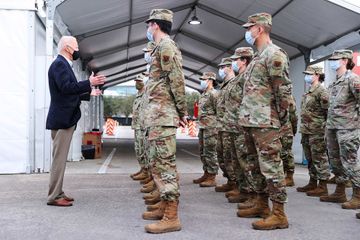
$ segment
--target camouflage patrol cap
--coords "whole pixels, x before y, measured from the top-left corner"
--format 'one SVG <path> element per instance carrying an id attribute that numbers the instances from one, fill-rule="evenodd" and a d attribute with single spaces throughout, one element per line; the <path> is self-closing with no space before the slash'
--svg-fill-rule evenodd
<path id="1" fill-rule="evenodd" d="M 205 80 L 210 79 L 215 81 L 216 79 L 216 74 L 213 72 L 204 72 L 203 75 L 198 79 Z"/>
<path id="2" fill-rule="evenodd" d="M 310 74 L 308 75 L 318 74 L 322 74 L 323 72 L 323 68 L 319 66 L 308 66 L 305 71 L 302 72 L 305 74 Z"/>
<path id="3" fill-rule="evenodd" d="M 171 10 L 165 9 L 152 9 L 150 13 L 150 14 L 149 18 L 145 21 L 147 23 L 152 20 L 162 20 L 167 21 L 172 23 L 173 21 L 173 12 Z"/>
<path id="4" fill-rule="evenodd" d="M 141 74 L 138 74 L 134 80 L 135 81 L 143 81 L 144 76 L 141 72 Z"/>
<path id="5" fill-rule="evenodd" d="M 263 25 L 271 26 L 272 24 L 272 16 L 268 13 L 257 13 L 248 17 L 248 22 L 243 25 L 241 25 L 245 28 L 247 28 L 256 25 L 256 24 Z"/>
<path id="6" fill-rule="evenodd" d="M 219 65 L 218 63 L 218 67 L 229 65 L 232 65 L 232 61 L 230 57 L 226 57 L 228 58 L 222 58 L 222 59 L 220 63 Z"/>
<path id="7" fill-rule="evenodd" d="M 332 55 L 329 59 L 330 60 L 347 59 L 352 59 L 353 57 L 353 51 L 351 50 L 346 49 L 342 49 L 340 50 L 335 50 Z"/>
<path id="8" fill-rule="evenodd" d="M 254 53 L 253 49 L 250 47 L 240 47 L 236 49 L 234 55 L 233 55 L 229 58 L 233 59 L 237 59 L 241 57 L 253 57 Z"/>
<path id="9" fill-rule="evenodd" d="M 149 52 L 153 50 L 155 48 L 156 44 L 155 42 L 151 41 L 149 41 L 146 46 L 146 47 L 141 50 L 144 52 Z"/>

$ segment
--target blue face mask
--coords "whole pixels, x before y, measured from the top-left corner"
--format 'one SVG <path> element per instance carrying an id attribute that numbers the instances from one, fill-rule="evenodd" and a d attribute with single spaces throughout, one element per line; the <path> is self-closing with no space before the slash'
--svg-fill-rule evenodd
<path id="1" fill-rule="evenodd" d="M 237 62 L 238 61 L 232 61 L 232 68 L 235 72 L 239 72 L 239 68 Z"/>
<path id="2" fill-rule="evenodd" d="M 207 90 L 205 89 L 209 86 L 208 85 L 207 81 L 201 81 L 200 84 L 201 90 L 204 90 L 202 91 Z"/>
<path id="3" fill-rule="evenodd" d="M 148 82 L 149 78 L 148 76 L 147 76 L 143 78 L 143 81 L 144 85 Z"/>
<path id="4" fill-rule="evenodd" d="M 150 52 L 146 52 L 145 54 L 144 52 L 144 59 L 146 63 L 151 63 L 151 57 Z"/>
<path id="5" fill-rule="evenodd" d="M 314 76 L 310 75 L 305 75 L 304 79 L 306 83 L 306 84 L 311 85 L 312 83 L 312 77 Z"/>
<path id="6" fill-rule="evenodd" d="M 329 66 L 331 70 L 336 71 L 339 67 L 340 69 L 341 64 L 340 66 L 340 60 L 330 60 L 329 62 Z"/>
<path id="7" fill-rule="evenodd" d="M 153 33 L 151 33 L 148 29 L 146 34 L 149 41 L 154 41 L 153 37 Z"/>
<path id="8" fill-rule="evenodd" d="M 250 31 L 246 31 L 245 36 L 245 40 L 246 40 L 248 44 L 253 45 L 254 45 L 256 39 L 252 37 L 252 35 Z"/>
<path id="9" fill-rule="evenodd" d="M 224 80 L 225 76 L 226 76 L 225 69 L 219 69 L 218 73 L 221 79 Z"/>

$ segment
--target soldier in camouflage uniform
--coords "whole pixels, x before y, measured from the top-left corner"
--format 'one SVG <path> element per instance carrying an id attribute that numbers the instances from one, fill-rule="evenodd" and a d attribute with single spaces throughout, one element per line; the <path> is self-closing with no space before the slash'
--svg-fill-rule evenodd
<path id="1" fill-rule="evenodd" d="M 295 185 L 293 177 L 295 169 L 295 165 L 294 156 L 292 151 L 293 139 L 297 131 L 297 125 L 298 119 L 296 113 L 296 105 L 295 100 L 293 96 L 291 96 L 291 101 L 289 104 L 289 110 L 288 108 L 289 117 L 288 121 L 280 128 L 281 136 L 280 140 L 281 142 L 282 148 L 280 152 L 280 156 L 283 162 L 284 172 L 286 174 L 285 181 L 286 186 L 293 186 Z"/>
<path id="2" fill-rule="evenodd" d="M 302 143 L 304 155 L 308 162 L 308 167 L 310 178 L 309 183 L 302 187 L 297 188 L 297 192 L 306 192 L 311 196 L 320 196 L 326 194 L 328 192 L 326 183 L 330 175 L 329 165 L 326 152 L 325 131 L 326 121 L 329 102 L 329 98 L 327 90 L 321 85 L 325 77 L 322 72 L 322 68 L 317 66 L 310 66 L 303 72 L 305 75 L 305 81 L 308 86 L 309 90 L 303 95 L 301 105 L 301 124 L 300 131 L 302 135 L 301 143 Z M 318 187 L 317 181 L 319 181 L 319 185 Z"/>
<path id="3" fill-rule="evenodd" d="M 146 134 L 145 121 L 144 123 L 145 118 L 144 114 L 141 114 L 139 118 L 140 122 L 141 129 L 142 129 L 144 133 L 143 136 L 144 148 L 145 168 L 147 171 L 149 177 L 148 178 L 143 180 L 142 183 L 144 184 L 140 191 L 144 193 L 153 193 L 152 195 L 155 199 L 155 194 L 156 196 L 156 201 L 160 201 L 160 195 L 156 188 L 156 186 L 152 178 L 151 169 L 151 164 L 148 159 L 149 152 L 147 151 L 149 150 L 148 145 L 148 140 Z M 144 59 L 147 64 L 146 70 L 143 74 L 144 89 L 146 89 L 146 84 L 149 78 L 149 68 L 151 61 L 151 53 L 153 49 L 154 49 L 156 45 L 154 41 L 149 41 L 146 46 L 143 50 L 144 54 Z M 144 93 L 142 97 L 142 101 L 141 108 L 140 112 L 144 113 L 144 103 L 147 99 L 147 95 Z M 150 206 L 147 207 L 151 208 Z"/>
<path id="4" fill-rule="evenodd" d="M 251 223 L 254 228 L 260 230 L 267 230 L 279 228 L 288 228 L 288 222 L 284 210 L 284 204 L 287 200 L 284 176 L 283 165 L 280 156 L 281 145 L 280 138 L 280 127 L 285 124 L 288 120 L 289 115 L 288 111 L 291 98 L 291 93 L 288 86 L 292 84 L 289 78 L 289 60 L 285 51 L 273 44 L 270 38 L 271 27 L 272 25 L 271 15 L 267 13 L 258 13 L 248 17 L 248 22 L 243 25 L 247 30 L 245 37 L 246 41 L 251 45 L 255 45 L 258 51 L 249 65 L 243 75 L 245 81 L 243 89 L 243 99 L 240 107 L 239 120 L 239 124 L 244 127 L 245 139 L 245 143 L 249 154 L 258 154 L 258 164 L 257 168 L 261 171 L 264 179 L 254 179 L 255 188 L 258 194 L 253 207 L 246 209 L 239 209 L 238 214 L 239 217 L 264 217 L 264 219 Z M 269 195 L 274 207 L 271 212 L 268 203 Z"/>
<path id="5" fill-rule="evenodd" d="M 239 115 L 239 108 L 242 100 L 243 88 L 243 78 L 241 77 L 247 66 L 250 62 L 254 53 L 252 47 L 241 47 L 236 49 L 234 54 L 230 57 L 232 61 L 232 69 L 238 74 L 228 85 L 228 89 L 225 95 L 225 100 L 224 129 L 230 136 L 230 147 L 232 154 L 233 163 L 232 164 L 235 174 L 237 188 L 225 194 L 229 202 L 245 202 L 249 197 L 249 193 L 251 192 L 249 182 L 250 178 L 245 178 L 245 170 L 247 163 L 247 156 L 244 144 L 244 135 L 242 127 L 238 125 Z"/>
<path id="6" fill-rule="evenodd" d="M 329 202 L 344 202 L 341 208 L 348 209 L 355 209 L 360 208 L 360 162 L 357 155 L 360 143 L 360 77 L 351 71 L 355 65 L 353 61 L 353 52 L 350 50 L 336 50 L 329 59 L 329 64 L 331 69 L 336 72 L 336 80 L 330 85 L 329 90 L 330 100 L 327 118 L 326 131 L 327 146 L 330 163 L 335 176 L 337 185 L 334 193 L 328 196 L 322 196 L 319 200 Z M 353 190 L 352 200 L 346 201 L 345 188 L 345 182 L 347 178 L 352 182 Z"/>
<path id="7" fill-rule="evenodd" d="M 227 183 L 220 185 L 216 186 L 215 189 L 216 192 L 225 192 L 230 191 L 236 189 L 236 176 L 233 167 L 233 160 L 235 157 L 234 153 L 231 147 L 231 134 L 226 131 L 226 124 L 224 117 L 226 111 L 225 106 L 225 99 L 228 93 L 229 83 L 235 79 L 235 75 L 233 70 L 231 66 L 232 62 L 231 58 L 223 58 L 220 64 L 218 64 L 219 68 L 219 76 L 223 81 L 221 85 L 218 93 L 216 106 L 217 118 L 217 128 L 218 134 L 216 150 L 217 150 L 217 155 L 219 166 L 223 172 L 223 176 L 227 179 Z"/>
<path id="8" fill-rule="evenodd" d="M 143 81 L 144 75 L 142 74 L 138 74 L 135 79 L 135 86 L 138 92 L 137 91 L 136 97 L 133 104 L 132 121 L 131 127 L 134 131 L 134 142 L 135 154 L 138 162 L 140 166 L 140 171 L 134 174 L 130 175 L 131 178 L 135 180 L 144 180 L 147 176 L 145 168 L 145 157 L 144 134 L 144 129 L 141 129 L 140 118 L 140 113 L 144 91 L 144 85 Z"/>
<path id="9" fill-rule="evenodd" d="M 199 136 L 200 155 L 201 161 L 203 165 L 204 174 L 199 178 L 192 181 L 197 184 L 198 184 L 202 187 L 212 187 L 216 185 L 215 179 L 218 172 L 217 156 L 216 151 L 217 134 L 216 123 L 216 89 L 215 91 L 213 85 L 216 80 L 216 74 L 212 72 L 204 72 L 200 78 L 201 82 L 201 88 L 203 92 L 200 97 L 199 102 L 199 131 L 198 138 Z"/>
<path id="10" fill-rule="evenodd" d="M 151 172 L 155 183 L 160 192 L 161 204 L 160 208 L 151 212 L 147 212 L 147 216 L 151 215 L 156 219 L 161 218 L 161 221 L 144 226 L 146 231 L 152 233 L 161 233 L 174 231 L 178 231 L 182 228 L 178 216 L 178 204 L 180 196 L 176 165 L 176 130 L 179 125 L 184 126 L 187 124 L 187 107 L 185 97 L 185 84 L 184 75 L 182 69 L 182 58 L 181 53 L 176 45 L 169 36 L 171 29 L 173 18 L 173 12 L 166 9 L 153 9 L 148 20 L 146 20 L 147 26 L 147 36 L 150 41 L 156 41 L 156 46 L 151 55 L 151 63 L 149 73 L 149 79 L 146 85 L 146 90 L 147 100 L 144 107 L 145 111 L 145 128 L 146 126 L 149 145 L 149 160 L 152 166 Z"/>

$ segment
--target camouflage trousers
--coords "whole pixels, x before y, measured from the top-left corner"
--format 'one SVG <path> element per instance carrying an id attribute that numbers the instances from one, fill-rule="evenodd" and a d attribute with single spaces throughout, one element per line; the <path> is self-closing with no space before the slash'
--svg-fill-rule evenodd
<path id="1" fill-rule="evenodd" d="M 219 167 L 222 171 L 225 178 L 228 178 L 228 174 L 226 169 L 225 166 L 224 159 L 223 154 L 224 156 L 223 145 L 223 131 L 218 131 L 217 138 L 216 150 L 217 154 L 217 158 Z"/>
<path id="2" fill-rule="evenodd" d="M 219 131 L 218 135 L 217 150 L 218 160 L 219 166 L 223 172 L 223 176 L 229 180 L 227 181 L 231 181 L 236 182 L 236 175 L 234 169 L 234 163 L 236 155 L 235 152 L 232 147 L 232 140 L 231 133 L 229 132 Z"/>
<path id="3" fill-rule="evenodd" d="M 244 127 L 245 141 L 248 153 L 253 156 L 257 154 L 258 158 L 258 162 L 251 171 L 251 175 L 254 172 L 253 178 L 254 190 L 259 193 L 268 193 L 272 201 L 283 203 L 287 202 L 287 195 L 285 185 L 285 180 L 282 161 L 280 157 L 281 144 L 280 139 L 280 133 L 278 129 L 266 128 L 260 128 Z"/>
<path id="4" fill-rule="evenodd" d="M 360 188 L 360 162 L 357 156 L 357 154 L 360 144 L 360 129 L 346 129 L 342 130 L 332 129 L 327 129 L 326 134 L 327 146 L 329 158 L 330 163 L 332 167 L 332 170 L 336 178 L 336 183 L 343 183 L 349 178 L 354 187 Z"/>
<path id="5" fill-rule="evenodd" d="M 318 180 L 328 180 L 330 176 L 330 172 L 328 158 L 326 152 L 326 144 L 324 134 L 302 134 L 301 142 L 303 147 L 304 155 L 308 162 L 308 167 L 310 178 Z"/>
<path id="6" fill-rule="evenodd" d="M 243 192 L 252 192 L 251 185 L 250 186 L 251 180 L 251 175 L 246 171 L 244 170 L 248 168 L 247 150 L 246 152 L 246 150 L 244 134 L 242 130 L 240 131 L 242 132 L 232 132 L 230 133 L 231 141 L 231 146 L 232 152 L 234 156 L 233 168 L 235 173 L 237 183 L 239 187 L 239 190 Z"/>
<path id="7" fill-rule="evenodd" d="M 147 132 L 148 140 L 148 149 L 149 156 L 148 156 L 151 168 L 151 172 L 155 183 L 160 192 L 160 196 L 162 200 L 169 201 L 176 201 L 180 196 L 178 180 L 178 175 L 176 167 L 176 127 L 168 127 L 158 126 L 148 128 Z"/>
<path id="8" fill-rule="evenodd" d="M 145 146 L 144 139 L 145 133 L 143 130 L 139 129 L 135 129 L 134 132 L 134 145 L 136 158 L 141 168 L 145 167 Z"/>
<path id="9" fill-rule="evenodd" d="M 211 174 L 217 174 L 218 172 L 218 168 L 216 147 L 217 137 L 217 133 L 216 129 L 212 128 L 214 129 L 200 129 L 198 135 L 199 140 L 200 156 L 201 161 L 203 165 L 203 168 L 204 172 L 207 172 Z"/>
<path id="10" fill-rule="evenodd" d="M 293 136 L 284 136 L 280 138 L 280 139 L 282 147 L 280 153 L 281 160 L 283 161 L 284 170 L 285 174 L 287 172 L 294 172 L 295 168 L 294 156 L 292 150 L 293 140 Z"/>

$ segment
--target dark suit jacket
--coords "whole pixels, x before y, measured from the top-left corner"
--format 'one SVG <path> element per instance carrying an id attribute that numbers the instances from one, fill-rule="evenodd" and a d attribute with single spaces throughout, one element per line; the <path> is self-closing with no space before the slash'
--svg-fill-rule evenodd
<path id="1" fill-rule="evenodd" d="M 58 56 L 51 65 L 48 72 L 49 88 L 50 89 L 51 101 L 46 124 L 46 129 L 56 130 L 61 129 L 66 129 L 76 125 L 81 116 L 80 105 L 82 100 L 90 100 L 90 96 L 91 88 L 89 80 L 78 82 L 71 67 L 67 61 L 63 56 L 59 55 Z"/>

